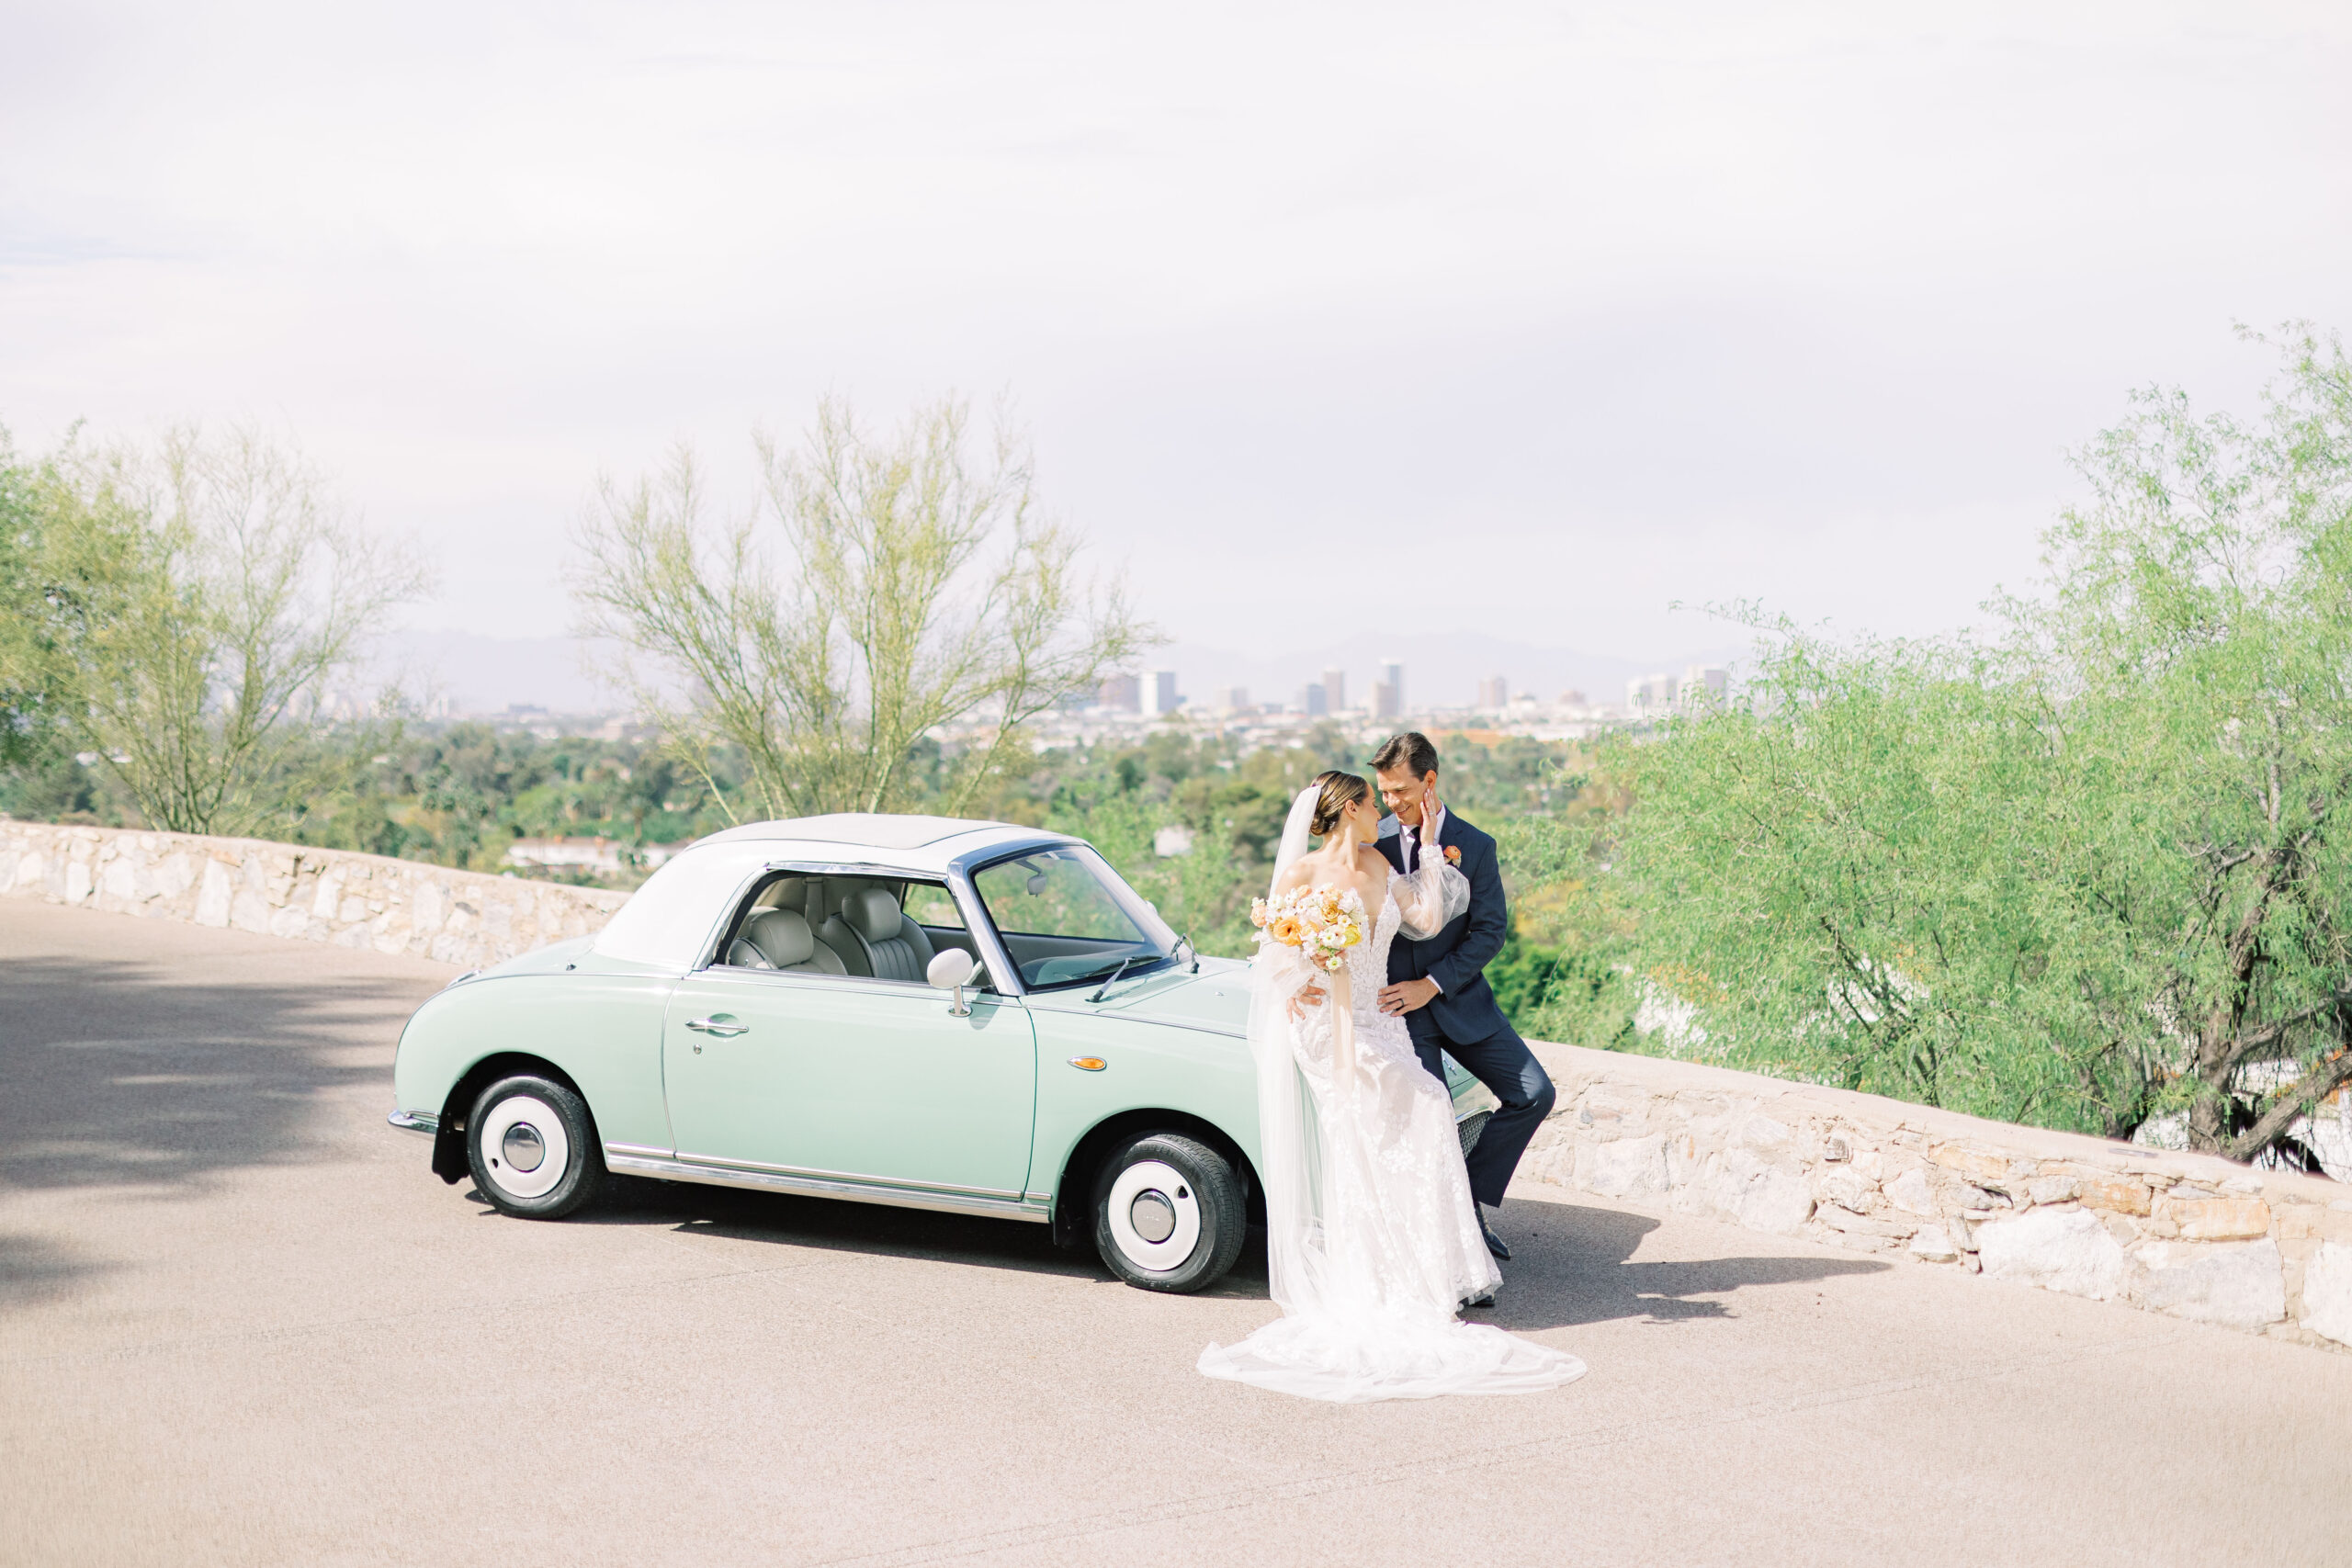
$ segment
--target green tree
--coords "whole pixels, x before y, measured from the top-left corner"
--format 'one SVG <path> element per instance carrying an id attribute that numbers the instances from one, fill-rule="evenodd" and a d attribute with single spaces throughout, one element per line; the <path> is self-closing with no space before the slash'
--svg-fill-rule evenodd
<path id="1" fill-rule="evenodd" d="M 189 832 L 243 832 L 277 819 L 344 769 L 355 749 L 322 744 L 322 708 L 331 681 L 348 672 L 391 608 L 424 591 L 427 577 L 405 550 L 368 536 L 341 515 L 322 479 L 295 455 L 246 428 L 210 439 L 190 428 L 171 433 L 153 447 L 68 448 L 39 470 L 33 487 L 31 622 L 17 634 L 18 657 L 53 705 L 55 726 L 74 745 L 99 757 L 151 826 Z"/>
<path id="2" fill-rule="evenodd" d="M 1613 842 L 1615 892 L 1634 912 L 1634 958 L 1685 1052 L 2018 1121 L 2127 1134 L 2155 1113 L 2183 1112 L 2192 1145 L 2245 1159 L 2282 1144 L 2295 1120 L 2352 1075 L 2352 372 L 2339 344 L 2297 335 L 2259 423 L 2197 417 L 2179 395 L 2151 393 L 2078 459 L 2091 495 L 2047 535 L 2048 591 L 2001 604 L 2005 629 L 1986 642 L 1834 644 L 1770 624 L 1744 698 L 1613 754 L 1636 802 Z"/>
<path id="3" fill-rule="evenodd" d="M 0 769 L 19 770 L 45 761 L 53 727 L 54 705 L 45 688 L 48 677 L 37 637 L 41 603 L 37 470 L 18 459 L 4 431 L 0 433 Z"/>
<path id="4" fill-rule="evenodd" d="M 943 808 L 958 813 L 1019 745 L 1023 723 L 1128 660 L 1153 638 L 1130 611 L 1119 581 L 1091 582 L 1079 574 L 1080 536 L 1040 514 L 1027 446 L 1001 427 L 985 459 L 971 455 L 967 405 L 951 398 L 922 409 L 889 438 L 868 435 L 843 404 L 828 400 L 797 454 L 756 438 L 765 480 L 763 508 L 713 529 L 695 458 L 682 447 L 662 473 L 627 488 L 602 482 L 580 536 L 582 558 L 573 581 L 586 631 L 630 650 L 616 672 L 682 756 L 707 772 L 722 748 L 743 757 L 752 805 L 768 817 L 899 808 L 919 792 L 916 750 L 928 731 L 961 721 L 988 720 L 991 735 L 944 771 Z"/>

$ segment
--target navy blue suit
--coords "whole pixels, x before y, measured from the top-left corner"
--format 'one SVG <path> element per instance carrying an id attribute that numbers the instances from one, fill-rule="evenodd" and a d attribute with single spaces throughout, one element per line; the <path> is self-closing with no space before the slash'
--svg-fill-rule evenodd
<path id="1" fill-rule="evenodd" d="M 1465 1162 L 1475 1200 L 1498 1206 L 1527 1144 L 1555 1104 L 1555 1087 L 1498 1007 L 1483 969 L 1500 952 L 1508 933 L 1508 912 L 1494 840 L 1449 809 L 1440 829 L 1438 854 L 1450 846 L 1460 851 L 1457 867 L 1472 886 L 1469 908 L 1432 937 L 1416 942 L 1400 933 L 1391 944 L 1388 982 L 1430 978 L 1438 983 L 1441 994 L 1404 1017 L 1419 1057 L 1430 1072 L 1444 1082 L 1441 1052 L 1450 1055 L 1501 1100 Z M 1406 870 L 1399 822 L 1392 816 L 1383 819 L 1377 847 L 1397 871 Z"/>

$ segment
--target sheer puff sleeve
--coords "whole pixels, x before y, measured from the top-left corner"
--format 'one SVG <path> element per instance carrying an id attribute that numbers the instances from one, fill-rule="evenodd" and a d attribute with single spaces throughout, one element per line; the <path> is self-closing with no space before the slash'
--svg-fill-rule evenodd
<path id="1" fill-rule="evenodd" d="M 1468 908 L 1471 899 L 1471 885 L 1463 873 L 1432 848 L 1424 855 L 1421 869 L 1410 875 L 1392 871 L 1389 897 L 1398 905 L 1401 933 L 1415 941 L 1430 939 Z"/>

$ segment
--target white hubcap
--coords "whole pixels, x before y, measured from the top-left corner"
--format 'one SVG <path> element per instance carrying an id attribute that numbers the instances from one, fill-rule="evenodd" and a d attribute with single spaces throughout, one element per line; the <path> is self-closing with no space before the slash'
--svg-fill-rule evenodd
<path id="1" fill-rule="evenodd" d="M 1139 1269 L 1158 1273 L 1170 1272 L 1190 1258 L 1200 1237 L 1202 1221 L 1198 1198 L 1189 1179 L 1166 1162 L 1147 1159 L 1124 1168 L 1114 1181 L 1108 1198 L 1108 1219 L 1113 1236 L 1122 1255 Z"/>
<path id="2" fill-rule="evenodd" d="M 497 1186 L 511 1197 L 531 1199 L 545 1195 L 560 1183 L 569 1167 L 570 1147 L 561 1119 L 549 1104 L 533 1096 L 518 1095 L 503 1100 L 489 1111 L 475 1134 L 484 1162 Z"/>

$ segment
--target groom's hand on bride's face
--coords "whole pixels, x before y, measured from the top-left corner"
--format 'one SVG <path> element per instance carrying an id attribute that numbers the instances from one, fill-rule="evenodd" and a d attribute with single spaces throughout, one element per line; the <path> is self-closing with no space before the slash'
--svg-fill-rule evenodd
<path id="1" fill-rule="evenodd" d="M 1383 987 L 1378 996 L 1379 1011 L 1395 1017 L 1416 1010 L 1426 1005 L 1439 994 L 1439 988 L 1433 981 L 1423 978 L 1402 981 Z"/>

